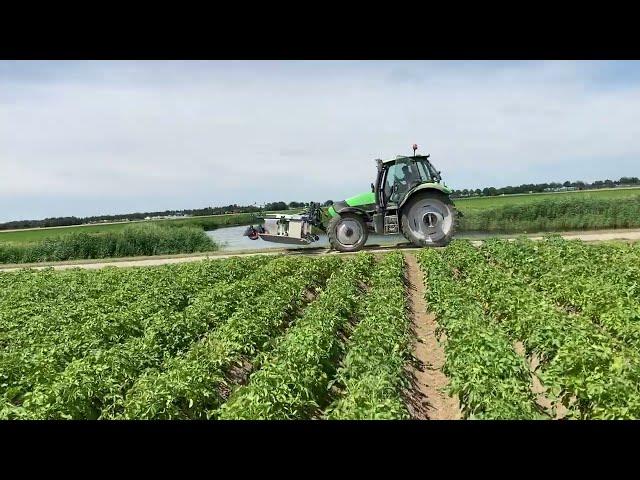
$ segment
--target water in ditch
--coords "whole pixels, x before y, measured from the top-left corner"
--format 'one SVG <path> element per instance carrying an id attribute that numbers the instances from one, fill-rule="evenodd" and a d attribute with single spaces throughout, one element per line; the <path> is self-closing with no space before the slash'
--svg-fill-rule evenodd
<path id="1" fill-rule="evenodd" d="M 220 251 L 238 251 L 247 250 L 270 249 L 274 248 L 283 249 L 299 249 L 324 247 L 325 248 L 329 247 L 328 239 L 326 234 L 319 234 L 320 240 L 305 246 L 287 245 L 264 241 L 260 239 L 256 240 L 251 240 L 247 237 L 242 235 L 247 227 L 245 226 L 227 227 L 206 232 L 220 247 Z M 378 235 L 370 233 L 366 245 L 391 245 L 406 242 L 406 239 L 400 235 Z"/>

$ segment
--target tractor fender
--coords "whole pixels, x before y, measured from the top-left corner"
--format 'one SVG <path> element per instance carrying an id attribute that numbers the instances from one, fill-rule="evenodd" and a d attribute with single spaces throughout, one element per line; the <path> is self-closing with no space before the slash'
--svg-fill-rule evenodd
<path id="1" fill-rule="evenodd" d="M 362 208 L 354 207 L 349 206 L 345 201 L 339 201 L 341 202 L 336 202 L 332 205 L 328 211 L 330 218 L 338 214 L 349 213 L 353 213 L 362 215 L 366 218 L 370 217 Z"/>
<path id="2" fill-rule="evenodd" d="M 443 194 L 448 196 L 453 191 L 444 185 L 437 183 L 425 183 L 416 187 L 408 193 L 398 206 L 399 211 L 405 203 L 416 193 L 421 191 L 430 190 L 437 191 Z"/>
<path id="3" fill-rule="evenodd" d="M 339 214 L 350 213 L 352 213 L 360 215 L 366 219 L 364 220 L 370 220 L 369 214 L 361 209 L 354 207 L 345 207 L 336 212 Z"/>

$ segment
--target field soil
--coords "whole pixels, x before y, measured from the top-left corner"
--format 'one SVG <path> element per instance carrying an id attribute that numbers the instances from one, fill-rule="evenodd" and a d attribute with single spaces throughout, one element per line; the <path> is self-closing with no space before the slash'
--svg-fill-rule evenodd
<path id="1" fill-rule="evenodd" d="M 448 380 L 442 371 L 445 360 L 445 354 L 441 344 L 437 340 L 435 332 L 437 326 L 434 315 L 427 312 L 427 305 L 424 297 L 425 291 L 422 274 L 415 255 L 406 252 L 405 256 L 408 296 L 408 305 L 412 322 L 412 326 L 415 336 L 414 351 L 415 363 L 409 367 L 408 371 L 412 384 L 410 389 L 406 392 L 407 405 L 413 419 L 453 420 L 462 418 L 458 401 L 444 393 L 443 389 L 448 385 Z"/>
<path id="2" fill-rule="evenodd" d="M 236 253 L 226 253 L 222 252 L 193 254 L 184 254 L 148 257 L 120 258 L 88 261 L 82 260 L 63 262 L 45 262 L 36 264 L 0 265 L 0 271 L 12 271 L 27 268 L 41 269 L 52 267 L 56 269 L 83 268 L 92 269 L 102 268 L 110 266 L 118 267 L 150 266 L 197 261 L 207 258 L 212 259 L 230 258 L 234 256 L 287 254 L 294 255 L 317 255 L 334 254 L 347 255 L 351 253 L 341 253 L 324 248 L 312 249 L 308 248 L 295 250 L 278 249 L 243 251 Z M 562 237 L 569 240 L 576 239 L 589 242 L 594 241 L 640 241 L 640 229 L 591 231 L 559 233 Z M 384 247 L 372 245 L 363 249 L 373 253 L 389 252 L 393 250 L 410 251 L 419 249 L 406 242 Z M 517 238 L 503 235 L 487 235 L 486 238 Z M 477 245 L 481 244 L 483 238 L 476 236 L 472 243 Z M 527 236 L 534 240 L 542 240 L 542 236 Z M 463 234 L 459 238 L 465 238 Z"/>

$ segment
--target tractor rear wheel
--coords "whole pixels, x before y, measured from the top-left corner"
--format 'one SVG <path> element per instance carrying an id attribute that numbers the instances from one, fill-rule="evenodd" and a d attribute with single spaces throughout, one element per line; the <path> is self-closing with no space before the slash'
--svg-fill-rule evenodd
<path id="1" fill-rule="evenodd" d="M 354 252 L 360 250 L 366 243 L 368 236 L 368 231 L 367 226 L 362 216 L 354 213 L 344 213 L 332 217 L 328 224 L 327 233 L 331 247 L 342 252 Z"/>
<path id="2" fill-rule="evenodd" d="M 418 192 L 403 206 L 401 216 L 401 224 L 402 234 L 412 243 L 417 246 L 445 246 L 450 242 L 454 234 L 457 223 L 457 211 L 449 197 L 437 192 Z"/>

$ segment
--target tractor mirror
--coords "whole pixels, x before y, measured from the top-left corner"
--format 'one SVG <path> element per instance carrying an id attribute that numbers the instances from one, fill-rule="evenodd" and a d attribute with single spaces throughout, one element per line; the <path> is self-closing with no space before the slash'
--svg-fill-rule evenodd
<path id="1" fill-rule="evenodd" d="M 375 187 L 373 183 L 371 183 L 371 192 L 374 193 L 375 193 Z"/>

